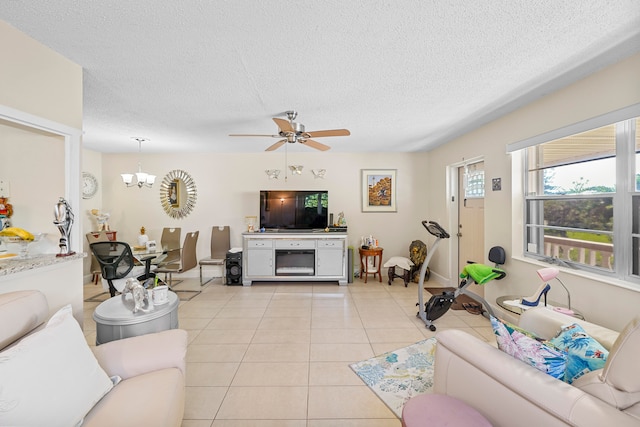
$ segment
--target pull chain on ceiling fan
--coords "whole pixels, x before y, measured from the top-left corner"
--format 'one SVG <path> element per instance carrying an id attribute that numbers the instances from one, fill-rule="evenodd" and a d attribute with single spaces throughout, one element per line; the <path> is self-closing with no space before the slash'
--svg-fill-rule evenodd
<path id="1" fill-rule="evenodd" d="M 284 138 L 268 147 L 265 151 L 273 151 L 279 148 L 286 143 L 299 143 L 321 151 L 330 150 L 329 146 L 316 141 L 310 138 L 342 136 L 350 136 L 350 131 L 346 129 L 340 129 L 311 131 L 307 132 L 303 124 L 294 122 L 297 116 L 297 112 L 293 110 L 286 111 L 288 121 L 281 118 L 272 118 L 279 130 L 277 135 L 240 134 L 230 134 L 230 136 L 239 137 L 263 137 Z"/>

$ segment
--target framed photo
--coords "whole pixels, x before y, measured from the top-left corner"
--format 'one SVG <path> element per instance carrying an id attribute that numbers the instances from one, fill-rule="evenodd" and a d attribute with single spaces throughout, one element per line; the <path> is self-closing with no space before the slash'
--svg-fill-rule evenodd
<path id="1" fill-rule="evenodd" d="M 362 193 L 362 212 L 397 212 L 396 195 L 396 169 L 361 169 Z"/>
<path id="2" fill-rule="evenodd" d="M 169 183 L 168 194 L 169 202 L 171 206 L 175 208 L 179 208 L 180 207 L 179 188 L 179 181 L 178 179 L 174 179 Z"/>

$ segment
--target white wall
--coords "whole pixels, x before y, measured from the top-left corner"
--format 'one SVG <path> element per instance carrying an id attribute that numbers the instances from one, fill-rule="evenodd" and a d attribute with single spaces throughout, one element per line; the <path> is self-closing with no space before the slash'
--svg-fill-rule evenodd
<path id="1" fill-rule="evenodd" d="M 82 129 L 82 68 L 50 49 L 15 29 L 3 21 L 0 21 L 0 56 L 2 63 L 0 67 L 0 104 L 77 129 Z"/>
<path id="2" fill-rule="evenodd" d="M 518 141 L 578 122 L 640 102 L 640 55 L 636 55 L 547 96 L 519 110 L 430 152 L 428 159 L 428 180 L 431 185 L 429 194 L 429 215 L 446 223 L 450 205 L 446 196 L 446 166 L 475 156 L 484 156 L 487 182 L 496 177 L 502 177 L 502 191 L 487 191 L 485 201 L 485 254 L 493 245 L 502 245 L 507 252 L 508 260 L 505 267 L 509 275 L 501 281 L 487 284 L 485 291 L 486 300 L 493 302 L 498 296 L 507 294 L 524 295 L 532 294 L 540 283 L 535 271 L 543 265 L 523 258 L 520 234 L 522 225 L 521 204 L 521 187 L 512 185 L 511 172 L 511 156 L 506 153 L 506 144 Z M 587 319 L 613 328 L 622 328 L 630 318 L 637 315 L 640 304 L 640 287 L 629 284 L 562 271 L 562 280 L 572 292 L 572 304 L 585 313 Z M 448 277 L 449 251 L 442 248 L 431 262 L 435 271 Z M 551 291 L 553 300 L 564 301 L 566 297 L 561 287 L 557 284 Z"/>
<path id="3" fill-rule="evenodd" d="M 56 242 L 61 235 L 53 225 L 53 208 L 60 196 L 66 197 L 77 215 L 79 203 L 77 174 L 80 162 L 79 136 L 82 125 L 82 68 L 0 20 L 0 104 L 4 111 L 19 111 L 21 118 L 28 117 L 29 121 L 47 128 L 64 129 L 64 134 L 74 136 L 65 148 L 58 138 L 43 137 L 39 132 L 28 132 L 19 137 L 14 134 L 0 140 L 12 148 L 3 147 L 3 163 L 0 178 L 11 181 L 11 202 L 15 201 L 14 225 L 32 230 L 50 233 L 48 241 L 38 249 L 51 253 L 58 253 Z M 80 260 L 74 260 L 55 267 L 40 268 L 3 277 L 0 284 L 0 293 L 18 289 L 40 289 L 45 293 L 53 310 L 71 302 L 75 318 L 82 324 L 82 269 Z M 73 233 L 81 226 L 77 219 Z"/>
<path id="4" fill-rule="evenodd" d="M 426 153 L 340 153 L 309 151 L 289 155 L 290 163 L 293 156 L 295 163 L 304 165 L 303 174 L 289 177 L 285 183 L 282 171 L 279 179 L 270 181 L 264 169 L 284 169 L 284 151 L 275 153 L 231 154 L 207 153 L 166 155 L 142 154 L 142 170 L 158 175 L 158 181 L 173 169 L 183 169 L 193 177 L 197 188 L 197 201 L 194 211 L 183 220 L 171 219 L 160 206 L 159 181 L 152 189 L 126 188 L 121 181 L 120 173 L 137 170 L 138 154 L 103 154 L 101 166 L 91 162 L 92 170 L 99 178 L 102 195 L 83 202 L 83 209 L 100 208 L 111 214 L 110 227 L 117 231 L 119 240 L 135 243 L 141 226 L 145 226 L 150 239 L 159 241 L 163 227 L 182 227 L 183 236 L 188 231 L 200 230 L 198 257 L 208 256 L 211 227 L 215 225 L 230 225 L 232 246 L 241 246 L 241 233 L 246 230 L 244 216 L 259 215 L 259 191 L 263 189 L 325 189 L 329 191 L 329 210 L 336 218 L 339 212 L 344 212 L 349 231 L 349 243 L 355 247 L 359 246 L 361 236 L 373 234 L 384 249 L 384 258 L 401 255 L 408 256 L 408 247 L 412 240 L 419 239 L 426 241 L 428 235 L 419 223 L 427 214 Z M 397 199 L 398 211 L 394 213 L 361 213 L 361 169 L 397 169 Z M 315 179 L 310 169 L 326 168 L 325 179 Z M 85 151 L 85 159 L 96 156 Z M 198 274 L 195 269 L 184 276 Z M 87 160 L 84 170 L 88 170 L 90 164 Z"/>

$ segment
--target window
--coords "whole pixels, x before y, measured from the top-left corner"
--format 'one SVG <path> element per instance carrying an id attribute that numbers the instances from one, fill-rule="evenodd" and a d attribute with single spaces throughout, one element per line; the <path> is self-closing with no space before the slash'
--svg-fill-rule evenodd
<path id="1" fill-rule="evenodd" d="M 465 166 L 465 171 L 464 176 L 465 182 L 464 184 L 465 198 L 482 198 L 485 196 L 484 177 L 484 171 L 482 168 L 481 164 L 475 163 L 470 165 Z"/>
<path id="2" fill-rule="evenodd" d="M 556 259 L 559 264 L 567 264 L 571 267 L 640 282 L 640 153 L 640 136 L 636 132 L 640 119 L 636 118 L 593 129 L 526 148 L 525 207 L 525 255 L 548 260 Z"/>

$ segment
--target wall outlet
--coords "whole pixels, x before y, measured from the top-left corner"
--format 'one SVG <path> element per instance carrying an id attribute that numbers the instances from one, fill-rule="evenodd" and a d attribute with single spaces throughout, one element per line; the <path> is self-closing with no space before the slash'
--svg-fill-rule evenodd
<path id="1" fill-rule="evenodd" d="M 10 190 L 9 181 L 0 179 L 0 197 L 10 197 Z"/>

